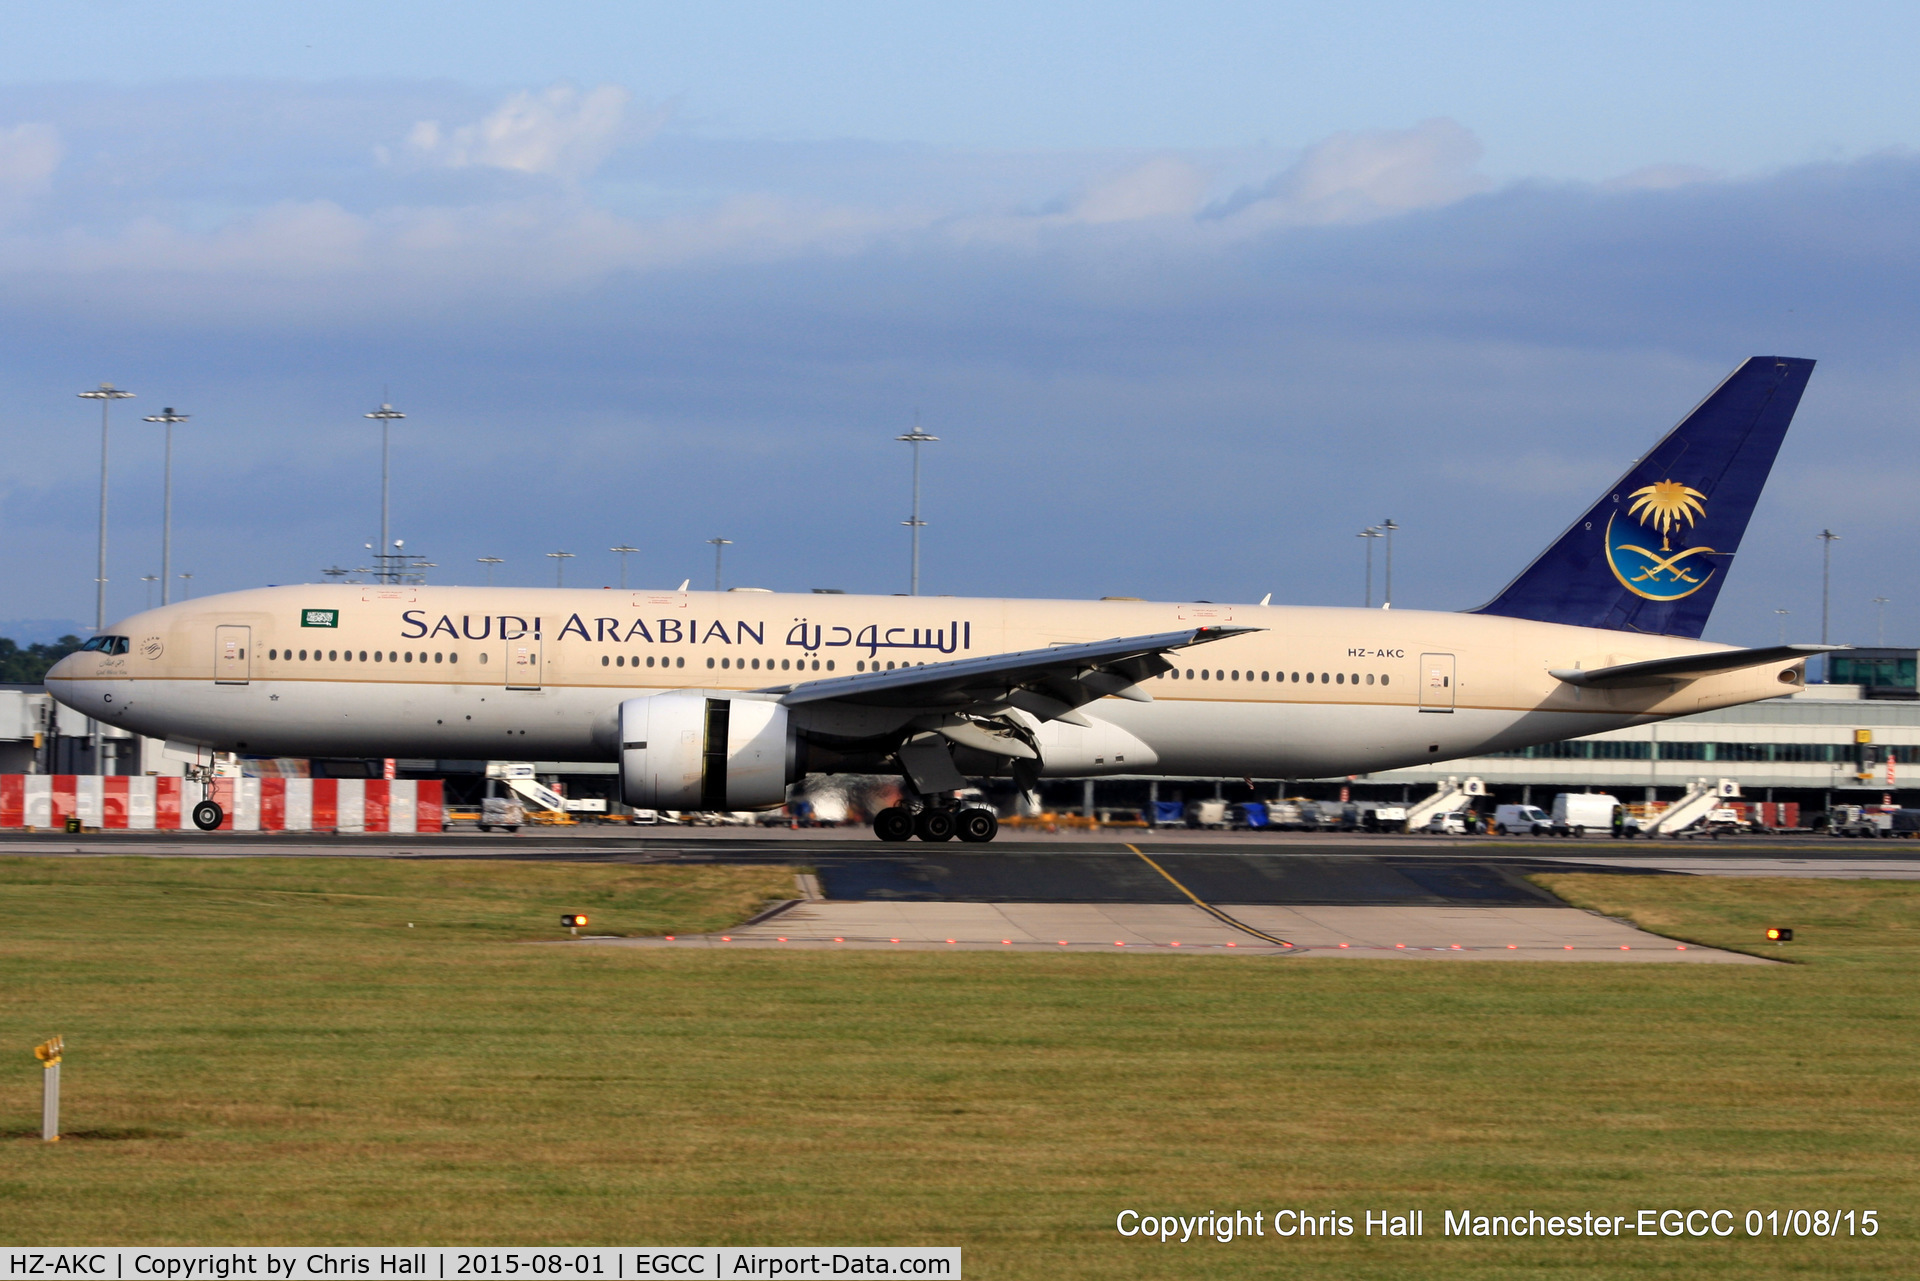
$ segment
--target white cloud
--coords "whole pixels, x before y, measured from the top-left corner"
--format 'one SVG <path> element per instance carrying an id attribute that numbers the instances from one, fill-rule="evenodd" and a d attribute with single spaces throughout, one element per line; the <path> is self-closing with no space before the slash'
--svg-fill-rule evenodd
<path id="1" fill-rule="evenodd" d="M 1093 186 L 1073 205 L 1071 221 L 1100 224 L 1172 217 L 1189 217 L 1197 210 L 1206 191 L 1209 177 L 1199 168 L 1176 156 L 1161 156 Z"/>
<path id="2" fill-rule="evenodd" d="M 1698 166 L 1668 163 L 1644 166 L 1598 184 L 1603 190 L 1616 191 L 1645 190 L 1665 190 L 1723 178 L 1723 174 Z"/>
<path id="3" fill-rule="evenodd" d="M 576 179 L 589 175 L 629 133 L 625 114 L 632 95 L 617 86 L 603 85 L 583 94 L 569 85 L 555 85 L 542 91 L 517 91 L 479 121 L 449 129 L 431 120 L 417 122 L 407 134 L 405 153 L 429 164 L 448 168 L 489 167 L 530 174 Z"/>
<path id="4" fill-rule="evenodd" d="M 1320 225 L 1361 223 L 1409 211 L 1449 204 L 1490 188 L 1490 180 L 1473 170 L 1484 152 L 1475 134 L 1456 122 L 1436 117 L 1407 129 L 1336 134 L 1306 149 L 1296 163 L 1260 188 L 1244 189 L 1220 205 L 1215 214 L 1253 225 Z"/>
<path id="5" fill-rule="evenodd" d="M 24 123 L 8 129 L 0 127 L 0 201 L 19 200 L 45 194 L 51 187 L 51 180 L 62 159 L 63 148 L 58 131 L 50 124 Z"/>

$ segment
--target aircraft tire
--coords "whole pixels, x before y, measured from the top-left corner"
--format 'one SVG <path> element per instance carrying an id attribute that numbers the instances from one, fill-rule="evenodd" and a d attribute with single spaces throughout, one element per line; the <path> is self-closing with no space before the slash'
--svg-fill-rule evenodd
<path id="1" fill-rule="evenodd" d="M 877 838 L 884 842 L 905 842 L 914 835 L 914 819 L 910 812 L 900 807 L 890 807 L 882 811 L 873 818 L 873 829 Z"/>
<path id="2" fill-rule="evenodd" d="M 997 834 L 999 824 L 996 816 L 989 810 L 973 808 L 961 811 L 958 817 L 956 835 L 960 841 L 970 843 L 984 843 L 992 841 Z"/>
<path id="3" fill-rule="evenodd" d="M 212 831 L 220 826 L 224 818 L 224 812 L 221 806 L 210 800 L 204 800 L 194 806 L 192 812 L 192 819 L 196 827 L 203 831 Z"/>
<path id="4" fill-rule="evenodd" d="M 924 809 L 914 816 L 913 825 L 915 834 L 923 841 L 940 842 L 952 839 L 956 832 L 957 825 L 954 811 L 946 809 Z"/>

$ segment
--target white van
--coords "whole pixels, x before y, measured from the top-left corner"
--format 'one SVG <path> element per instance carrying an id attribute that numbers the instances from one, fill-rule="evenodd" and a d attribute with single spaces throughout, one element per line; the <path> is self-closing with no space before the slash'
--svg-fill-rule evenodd
<path id="1" fill-rule="evenodd" d="M 1516 834 L 1547 835 L 1552 833 L 1554 825 L 1553 818 L 1534 805 L 1499 805 L 1495 810 L 1494 829 L 1496 834 L 1507 835 Z"/>
<path id="2" fill-rule="evenodd" d="M 1600 833 L 1610 833 L 1612 826 L 1614 812 L 1619 803 L 1613 795 L 1602 793 L 1562 793 L 1555 796 L 1551 819 L 1554 835 L 1580 837 L 1590 830 Z"/>

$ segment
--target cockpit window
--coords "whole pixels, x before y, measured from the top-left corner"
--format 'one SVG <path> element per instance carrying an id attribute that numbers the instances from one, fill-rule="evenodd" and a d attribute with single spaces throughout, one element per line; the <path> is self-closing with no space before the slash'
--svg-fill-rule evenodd
<path id="1" fill-rule="evenodd" d="M 80 647 L 80 652 L 98 652 L 110 655 L 124 655 L 130 651 L 130 639 L 123 636 L 102 635 L 91 638 Z"/>

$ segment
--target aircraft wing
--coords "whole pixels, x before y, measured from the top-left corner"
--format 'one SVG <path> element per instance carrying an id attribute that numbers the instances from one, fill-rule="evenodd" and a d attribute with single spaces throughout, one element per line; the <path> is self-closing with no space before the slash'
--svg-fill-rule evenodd
<path id="1" fill-rule="evenodd" d="M 1567 684 L 1585 688 L 1612 689 L 1652 686 L 1784 661 L 1798 661 L 1811 655 L 1852 648 L 1844 645 L 1789 644 L 1747 649 L 1736 649 L 1659 659 L 1588 670 L 1550 670 L 1549 675 Z"/>
<path id="2" fill-rule="evenodd" d="M 1240 626 L 1209 626 L 1157 634 L 1055 646 L 1049 648 L 922 664 L 767 688 L 787 706 L 837 702 L 866 706 L 960 713 L 1015 706 L 1043 720 L 1057 719 L 1083 723 L 1074 709 L 1108 695 L 1144 702 L 1152 699 L 1137 683 L 1172 669 L 1164 653 L 1265 629 Z"/>

